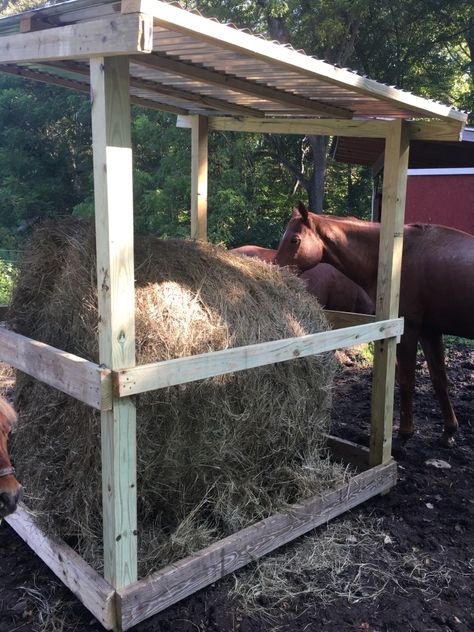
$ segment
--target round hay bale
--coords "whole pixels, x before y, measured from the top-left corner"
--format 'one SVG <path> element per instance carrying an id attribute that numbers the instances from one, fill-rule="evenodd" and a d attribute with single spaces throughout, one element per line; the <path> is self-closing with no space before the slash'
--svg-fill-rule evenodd
<path id="1" fill-rule="evenodd" d="M 177 559 L 307 496 L 320 492 L 343 478 L 343 470 L 333 465 L 321 450 L 328 427 L 332 378 L 336 366 L 332 354 L 323 354 L 154 391 L 137 397 L 138 495 L 140 574 Z M 137 363 L 141 364 L 310 333 L 328 328 L 320 306 L 307 294 L 298 279 L 260 261 L 230 254 L 224 248 L 198 242 L 139 237 L 135 238 Z M 99 567 L 102 533 L 100 463 L 100 413 L 23 374 L 18 374 L 15 402 L 20 417 L 13 448 L 19 474 L 26 488 L 28 504 L 37 512 L 44 528 L 74 544 L 92 565 Z M 36 230 L 25 251 L 10 310 L 10 324 L 17 332 L 98 363 L 95 239 L 90 223 L 70 219 L 60 223 L 45 223 Z"/>

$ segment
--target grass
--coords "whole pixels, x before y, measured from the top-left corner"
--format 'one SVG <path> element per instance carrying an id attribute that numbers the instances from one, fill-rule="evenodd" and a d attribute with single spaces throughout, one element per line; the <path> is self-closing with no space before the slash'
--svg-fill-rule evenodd
<path id="1" fill-rule="evenodd" d="M 0 304 L 5 304 L 9 303 L 12 291 L 13 283 L 14 278 L 16 270 L 13 264 L 9 262 L 0 259 Z"/>

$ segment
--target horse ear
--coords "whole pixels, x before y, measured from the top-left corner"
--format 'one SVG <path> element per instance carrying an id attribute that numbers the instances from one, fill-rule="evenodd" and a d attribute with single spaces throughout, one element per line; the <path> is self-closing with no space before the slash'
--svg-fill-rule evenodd
<path id="1" fill-rule="evenodd" d="M 303 223 L 308 225 L 309 221 L 309 212 L 307 208 L 304 203 L 300 200 L 298 203 L 297 207 L 293 210 L 293 214 L 292 218 L 295 218 L 302 219 Z"/>

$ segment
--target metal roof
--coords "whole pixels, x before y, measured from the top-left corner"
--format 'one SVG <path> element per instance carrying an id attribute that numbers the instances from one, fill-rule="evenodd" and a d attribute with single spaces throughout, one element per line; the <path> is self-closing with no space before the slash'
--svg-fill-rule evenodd
<path id="1" fill-rule="evenodd" d="M 430 118 L 465 123 L 466 114 L 456 109 L 383 84 L 316 59 L 294 49 L 190 12 L 178 6 L 157 0 L 74 0 L 0 19 L 0 71 L 85 91 L 89 90 L 88 58 L 93 55 L 129 54 L 130 60 L 130 92 L 133 102 L 175 113 L 267 118 L 272 117 L 349 119 L 354 118 Z M 131 15 L 145 16 L 149 21 L 133 22 Z"/>

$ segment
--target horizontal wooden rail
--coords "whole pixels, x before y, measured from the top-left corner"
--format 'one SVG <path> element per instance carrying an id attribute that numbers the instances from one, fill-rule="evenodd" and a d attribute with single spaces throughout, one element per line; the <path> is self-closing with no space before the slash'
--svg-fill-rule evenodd
<path id="1" fill-rule="evenodd" d="M 100 622 L 108 630 L 115 628 L 115 589 L 110 585 L 70 547 L 63 542 L 49 538 L 36 524 L 32 517 L 24 507 L 20 506 L 17 511 L 4 519 L 12 527 L 25 542 L 47 565 L 56 575 L 78 598 Z"/>
<path id="2" fill-rule="evenodd" d="M 110 410 L 112 406 L 112 386 L 111 371 L 91 362 L 74 355 L 0 327 L 0 360 L 71 396 L 92 407 L 101 410 Z"/>
<path id="3" fill-rule="evenodd" d="M 378 466 L 350 478 L 348 482 L 325 494 L 313 497 L 291 507 L 286 511 L 263 520 L 206 548 L 200 552 L 151 575 L 147 578 L 117 591 L 118 618 L 123 630 L 127 630 L 150 616 L 163 610 L 174 603 L 283 545 L 376 495 L 387 491 L 396 484 L 397 472 L 396 463 L 392 461 L 387 464 Z"/>
<path id="4" fill-rule="evenodd" d="M 393 122 L 373 119 L 368 120 L 354 119 L 349 120 L 336 118 L 332 119 L 288 119 L 275 117 L 264 119 L 213 116 L 209 118 L 209 131 L 267 133 L 296 134 L 300 135 L 313 134 L 350 137 L 385 138 L 389 132 Z M 460 141 L 464 123 L 457 121 L 412 121 L 407 123 L 410 131 L 410 138 L 418 140 Z M 177 117 L 177 127 L 186 128 L 191 128 L 191 120 L 189 116 L 181 115 Z"/>
<path id="5" fill-rule="evenodd" d="M 0 63 L 18 63 L 32 61 L 58 60 L 88 58 L 92 56 L 124 55 L 143 52 L 150 52 L 152 47 L 153 27 L 153 19 L 139 14 L 125 15 L 116 14 L 112 16 L 88 22 L 57 27 L 39 31 L 9 35 L 0 38 Z"/>
<path id="6" fill-rule="evenodd" d="M 403 319 L 392 319 L 292 338 L 267 342 L 149 364 L 113 372 L 114 395 L 118 397 L 127 397 L 131 395 L 211 377 L 316 354 L 341 348 L 353 346 L 375 340 L 398 337 L 403 333 Z"/>
<path id="7" fill-rule="evenodd" d="M 374 315 L 340 311 L 334 310 L 324 310 L 324 313 L 328 321 L 333 328 L 339 328 L 352 326 L 375 322 L 376 317 Z"/>

